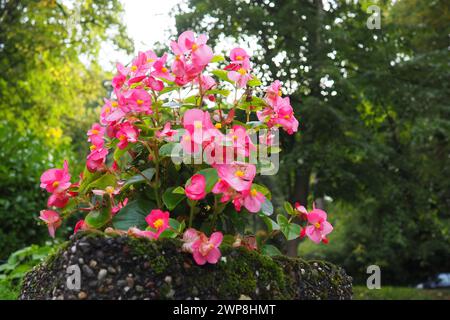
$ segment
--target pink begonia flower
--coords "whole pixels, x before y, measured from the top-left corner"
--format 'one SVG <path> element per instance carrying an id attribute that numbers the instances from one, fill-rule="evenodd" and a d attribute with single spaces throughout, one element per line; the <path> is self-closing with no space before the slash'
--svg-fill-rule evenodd
<path id="1" fill-rule="evenodd" d="M 167 141 L 172 141 L 174 140 L 174 136 L 179 132 L 176 130 L 172 130 L 171 128 L 171 124 L 172 123 L 168 122 L 164 125 L 163 130 L 159 131 L 156 131 L 155 136 L 159 139 L 164 139 Z"/>
<path id="2" fill-rule="evenodd" d="M 246 157 L 250 156 L 250 151 L 254 151 L 257 149 L 251 140 L 247 133 L 247 129 L 242 126 L 238 125 L 234 125 L 231 130 L 229 130 L 226 136 L 226 141 L 229 141 L 233 147 L 235 152 L 239 155 Z"/>
<path id="3" fill-rule="evenodd" d="M 186 252 L 193 253 L 193 245 L 200 237 L 200 232 L 193 228 L 189 228 L 184 232 L 182 240 L 183 241 L 182 250 Z"/>
<path id="4" fill-rule="evenodd" d="M 142 52 L 138 52 L 138 54 L 134 60 L 133 60 L 131 65 L 129 69 L 131 74 L 132 74 L 132 77 L 136 77 L 144 75 L 150 69 L 152 65 L 147 62 L 148 58 L 146 53 Z"/>
<path id="5" fill-rule="evenodd" d="M 112 198 L 116 195 L 120 194 L 120 186 L 119 188 L 115 188 L 112 186 L 107 186 L 104 190 L 96 189 L 92 190 L 92 192 L 93 194 L 102 196 L 107 195 L 111 198 Z"/>
<path id="6" fill-rule="evenodd" d="M 158 91 L 158 92 L 163 90 L 164 88 L 164 84 L 162 81 L 158 80 L 151 76 L 148 76 L 143 82 L 144 84 L 153 90 Z"/>
<path id="7" fill-rule="evenodd" d="M 241 68 L 236 71 L 229 71 L 227 74 L 228 78 L 232 81 L 236 82 L 237 87 L 242 88 L 246 87 L 248 81 L 252 79 L 252 77 L 246 69 L 242 68 Z"/>
<path id="8" fill-rule="evenodd" d="M 252 190 L 246 190 L 242 192 L 243 202 L 244 207 L 250 212 L 252 213 L 256 213 L 260 211 L 261 209 L 262 204 L 266 201 L 266 197 L 255 189 L 250 189 Z"/>
<path id="9" fill-rule="evenodd" d="M 232 164 L 217 164 L 216 167 L 220 179 L 225 180 L 231 187 L 240 192 L 245 190 L 249 190 L 252 184 L 254 178 L 256 174 L 256 166 L 253 164 L 249 164 L 236 162 Z"/>
<path id="10" fill-rule="evenodd" d="M 217 183 L 213 186 L 212 193 L 217 194 L 222 194 L 222 196 L 220 200 L 220 202 L 224 203 L 229 201 L 232 198 L 235 193 L 234 189 L 231 188 L 229 184 L 225 181 L 221 179 L 219 179 Z"/>
<path id="11" fill-rule="evenodd" d="M 332 232 L 333 228 L 331 224 L 327 220 L 327 216 L 326 212 L 320 209 L 315 208 L 307 214 L 308 223 L 310 224 L 305 228 L 305 232 L 308 237 L 315 243 L 319 243 L 325 239 L 328 234 Z"/>
<path id="12" fill-rule="evenodd" d="M 206 92 L 206 91 L 211 89 L 217 85 L 216 81 L 211 76 L 207 75 L 201 75 L 200 78 L 200 84 L 202 92 Z M 199 80 L 197 77 L 195 80 L 196 85 L 197 84 L 199 84 Z"/>
<path id="13" fill-rule="evenodd" d="M 197 241 L 196 240 L 192 246 L 193 253 L 193 257 L 195 261 L 198 265 L 203 265 L 207 262 L 211 264 L 214 264 L 218 262 L 221 256 L 221 251 L 220 253 L 219 247 L 222 242 L 223 238 L 223 234 L 220 232 L 215 232 L 211 234 L 209 240 L 207 236 L 202 233 Z"/>
<path id="14" fill-rule="evenodd" d="M 94 123 L 91 128 L 87 133 L 88 138 L 88 142 L 90 142 L 98 147 L 103 147 L 104 141 L 105 128 L 103 127 L 99 124 L 98 123 Z"/>
<path id="15" fill-rule="evenodd" d="M 281 82 L 279 80 L 275 80 L 266 90 L 266 99 L 270 104 L 274 104 L 278 98 L 282 96 L 281 86 Z"/>
<path id="16" fill-rule="evenodd" d="M 45 189 L 51 193 L 62 193 L 68 189 L 71 185 L 70 181 L 71 177 L 68 170 L 68 163 L 66 159 L 63 165 L 63 169 L 50 169 L 46 171 L 41 175 L 40 180 L 41 182 L 40 187 Z"/>
<path id="17" fill-rule="evenodd" d="M 101 110 L 100 119 L 100 123 L 104 125 L 108 125 L 116 121 L 120 121 L 126 114 L 119 106 L 118 102 L 105 99 L 104 98 L 105 103 L 102 108 Z"/>
<path id="18" fill-rule="evenodd" d="M 183 117 L 183 126 L 186 130 L 186 133 L 182 136 L 181 145 L 184 151 L 188 153 L 197 153 L 199 149 L 203 144 L 207 144 L 213 141 L 214 139 L 223 135 L 212 123 L 211 120 L 210 115 L 207 111 L 203 111 L 199 109 L 191 109 L 186 111 Z"/>
<path id="19" fill-rule="evenodd" d="M 155 71 L 151 72 L 151 76 L 158 78 L 162 78 L 171 81 L 172 81 L 176 78 L 169 72 L 169 69 L 165 66 L 167 59 L 167 54 L 164 54 L 160 59 L 159 57 L 153 65 L 154 70 Z"/>
<path id="20" fill-rule="evenodd" d="M 114 77 L 112 81 L 112 85 L 114 89 L 119 89 L 123 86 L 126 81 L 129 70 L 126 69 L 122 64 L 118 63 L 117 62 L 116 67 L 118 72 L 116 76 Z"/>
<path id="21" fill-rule="evenodd" d="M 299 213 L 302 219 L 307 220 L 308 211 L 307 210 L 304 206 L 297 202 L 294 205 L 294 209 Z"/>
<path id="22" fill-rule="evenodd" d="M 127 234 L 134 237 L 141 238 L 153 239 L 154 232 L 147 230 L 140 230 L 139 228 L 135 227 L 130 227 L 128 230 Z"/>
<path id="23" fill-rule="evenodd" d="M 191 178 L 188 184 L 185 188 L 185 192 L 187 197 L 192 200 L 200 200 L 204 198 L 205 198 L 206 194 L 206 181 L 205 177 L 201 174 L 196 174 L 191 177 Z"/>
<path id="24" fill-rule="evenodd" d="M 230 53 L 230 57 L 231 63 L 236 64 L 243 65 L 244 68 L 248 69 L 247 65 L 246 67 L 246 62 L 247 64 L 250 58 L 250 57 L 244 49 L 237 47 L 238 48 L 233 48 Z"/>
<path id="25" fill-rule="evenodd" d="M 119 202 L 116 206 L 112 207 L 112 214 L 114 215 L 118 213 L 122 208 L 126 206 L 128 202 L 128 198 L 126 198 L 121 202 Z"/>
<path id="26" fill-rule="evenodd" d="M 150 214 L 144 219 L 152 230 L 150 230 L 150 238 L 155 239 L 159 237 L 161 233 L 169 227 L 169 215 L 170 215 L 168 211 L 163 211 L 159 209 L 155 209 L 150 212 Z"/>
<path id="27" fill-rule="evenodd" d="M 126 111 L 131 112 L 150 114 L 152 113 L 151 106 L 152 102 L 150 94 L 146 90 L 142 89 L 131 89 L 122 95 L 124 102 Z"/>
<path id="28" fill-rule="evenodd" d="M 118 142 L 117 147 L 120 149 L 125 149 L 128 145 L 128 143 L 136 143 L 139 135 L 139 130 L 137 129 L 132 125 L 128 122 L 125 122 L 119 125 L 119 129 L 116 134 L 116 138 L 119 139 L 119 144 Z"/>
<path id="29" fill-rule="evenodd" d="M 292 134 L 298 130 L 299 121 L 295 118 L 292 106 L 291 107 L 289 97 L 283 98 L 279 97 L 272 101 L 271 106 L 257 112 L 257 116 L 259 120 L 266 123 L 270 129 L 275 126 L 281 126 L 288 134 Z"/>
<path id="30" fill-rule="evenodd" d="M 208 39 L 206 35 L 200 34 L 196 39 L 194 32 L 190 31 L 185 31 L 179 36 L 177 44 L 180 53 L 190 53 L 193 64 L 199 66 L 206 66 L 210 62 L 213 57 L 213 53 L 211 48 L 205 44 Z M 175 45 L 172 43 L 171 47 L 174 49 Z"/>
<path id="31" fill-rule="evenodd" d="M 108 155 L 108 150 L 104 148 L 91 148 L 91 153 L 87 156 L 87 160 L 86 165 L 87 167 L 90 172 L 94 172 L 104 168 L 107 155 Z M 92 146 L 90 147 L 94 147 L 96 146 Z"/>
<path id="32" fill-rule="evenodd" d="M 79 220 L 76 224 L 74 228 L 74 233 L 75 235 L 78 231 L 83 230 L 87 230 L 89 227 L 88 226 L 82 218 L 81 220 Z"/>
<path id="33" fill-rule="evenodd" d="M 70 198 L 68 194 L 66 193 L 53 193 L 49 198 L 47 202 L 47 206 L 50 207 L 64 208 L 67 204 Z"/>
<path id="34" fill-rule="evenodd" d="M 57 228 L 61 226 L 62 221 L 58 213 L 54 211 L 50 210 L 43 210 L 39 212 L 41 213 L 39 218 L 47 224 L 49 234 L 53 239 L 55 236 L 55 232 Z"/>

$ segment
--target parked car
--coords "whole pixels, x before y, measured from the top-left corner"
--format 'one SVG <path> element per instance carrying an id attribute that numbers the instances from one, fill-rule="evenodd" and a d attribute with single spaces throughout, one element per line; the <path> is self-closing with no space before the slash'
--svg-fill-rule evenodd
<path id="1" fill-rule="evenodd" d="M 430 278 L 426 282 L 420 283 L 416 286 L 416 288 L 421 289 L 429 289 L 446 288 L 450 288 L 450 273 L 440 273 L 435 276 Z"/>

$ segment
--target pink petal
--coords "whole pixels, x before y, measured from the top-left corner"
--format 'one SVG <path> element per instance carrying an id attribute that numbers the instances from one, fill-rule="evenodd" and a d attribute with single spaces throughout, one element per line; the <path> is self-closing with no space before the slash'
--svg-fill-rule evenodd
<path id="1" fill-rule="evenodd" d="M 215 248 L 213 248 L 208 254 L 206 257 L 208 263 L 214 264 L 218 262 L 221 256 L 221 253 L 219 249 Z"/>

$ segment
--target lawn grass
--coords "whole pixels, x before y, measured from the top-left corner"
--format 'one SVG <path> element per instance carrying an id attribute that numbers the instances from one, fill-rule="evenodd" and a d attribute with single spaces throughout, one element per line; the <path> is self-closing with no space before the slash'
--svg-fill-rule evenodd
<path id="1" fill-rule="evenodd" d="M 0 300 L 16 300 L 19 294 L 19 290 L 17 286 L 12 285 L 10 281 L 2 280 L 0 280 Z"/>
<path id="2" fill-rule="evenodd" d="M 385 286 L 380 289 L 376 289 L 370 290 L 363 286 L 353 286 L 353 293 L 354 291 L 353 298 L 355 300 L 450 300 L 450 289 L 443 290 L 433 289 L 435 290 L 425 289 L 419 289 L 404 287 L 399 287 Z"/>

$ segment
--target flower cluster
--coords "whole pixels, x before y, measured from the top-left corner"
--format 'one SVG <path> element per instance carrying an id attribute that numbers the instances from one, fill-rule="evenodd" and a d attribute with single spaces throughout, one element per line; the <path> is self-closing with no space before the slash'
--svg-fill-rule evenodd
<path id="1" fill-rule="evenodd" d="M 41 187 L 51 193 L 47 203 L 50 210 L 41 211 L 40 219 L 46 223 L 52 238 L 65 219 L 74 216 L 79 217 L 73 232 L 98 230 L 154 240 L 164 238 L 179 238 L 183 243 L 183 250 L 192 254 L 196 264 L 217 263 L 221 258 L 220 245 L 240 246 L 272 255 L 270 239 L 278 233 L 284 234 L 288 240 L 306 236 L 316 243 L 328 243 L 327 235 L 333 230 L 324 211 L 316 208 L 309 212 L 302 206 L 285 204 L 287 215 L 279 213 L 274 221 L 270 217 L 274 213 L 270 190 L 258 182 L 257 177 L 262 171 L 261 150 L 271 155 L 279 152 L 276 142 L 279 128 L 290 134 L 297 132 L 299 125 L 288 97 L 283 97 L 281 83 L 277 80 L 263 89 L 261 81 L 252 73 L 250 54 L 242 48 L 233 48 L 227 57 L 213 54 L 206 35 L 196 35 L 191 31 L 186 31 L 169 44 L 172 54 L 166 53 L 159 57 L 154 51 L 139 52 L 129 65 L 117 64 L 117 73 L 112 80 L 113 92 L 101 108 L 99 122 L 93 124 L 87 134 L 90 149 L 84 170 L 77 182 L 72 183 L 67 160 L 61 169 L 49 169 L 41 175 Z M 249 235 L 237 224 L 236 219 L 246 220 L 246 213 L 255 214 L 268 226 L 267 232 Z M 307 222 L 303 228 L 294 219 Z M 259 143 L 254 138 L 259 133 Z"/>

